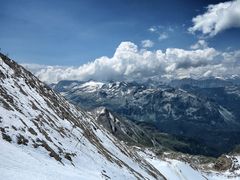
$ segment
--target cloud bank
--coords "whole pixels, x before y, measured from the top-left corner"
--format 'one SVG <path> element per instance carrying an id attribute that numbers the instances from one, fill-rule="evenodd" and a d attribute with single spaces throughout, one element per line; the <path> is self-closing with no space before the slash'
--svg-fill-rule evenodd
<path id="1" fill-rule="evenodd" d="M 214 5 L 210 5 L 207 7 L 207 11 L 203 14 L 197 16 L 192 19 L 193 25 L 193 26 L 188 29 L 190 32 L 194 33 L 198 31 L 199 31 L 205 35 L 210 36 L 214 36 L 220 32 L 224 31 L 224 30 L 236 27 L 240 27 L 240 0 L 236 0 L 232 1 L 221 3 Z"/>
<path id="2" fill-rule="evenodd" d="M 210 76 L 225 77 L 233 75 L 240 75 L 240 51 L 224 52 L 220 52 L 213 48 L 207 47 L 200 49 L 188 50 L 176 48 L 169 48 L 164 51 L 161 50 L 151 51 L 145 49 L 141 49 L 135 44 L 131 42 L 122 42 L 117 48 L 113 56 L 109 57 L 104 56 L 86 64 L 76 67 L 68 67 L 50 66 L 40 67 L 39 71 L 35 69 L 35 75 L 39 77 L 43 82 L 52 83 L 62 80 L 89 80 L 91 79 L 100 81 L 115 80 L 140 80 L 157 77 L 158 78 L 166 78 L 171 79 L 188 77 L 197 78 Z M 31 65 L 28 64 L 27 68 L 31 70 Z M 32 66 L 36 68 L 36 65 Z"/>

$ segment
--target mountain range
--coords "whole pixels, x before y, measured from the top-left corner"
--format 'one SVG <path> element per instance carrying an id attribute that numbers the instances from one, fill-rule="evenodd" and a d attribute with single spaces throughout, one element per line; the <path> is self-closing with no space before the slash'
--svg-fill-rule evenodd
<path id="1" fill-rule="evenodd" d="M 184 104 L 189 103 L 189 99 L 193 98 L 195 103 L 203 108 L 209 108 L 209 113 L 212 107 L 230 113 L 226 108 L 216 104 L 208 102 L 209 106 L 200 104 L 193 95 L 184 91 L 166 88 L 161 90 L 151 89 L 142 85 L 113 82 L 108 84 L 96 82 L 68 82 L 62 88 L 62 94 L 73 102 L 67 95 L 76 86 L 89 95 L 89 101 L 82 99 L 86 106 L 82 107 L 74 105 L 37 78 L 31 73 L 0 52 L 0 154 L 0 179 L 59 179 L 63 180 L 70 179 L 101 179 L 105 180 L 116 179 L 181 179 L 223 179 L 227 178 L 238 179 L 240 172 L 240 159 L 237 152 L 227 155 L 223 155 L 218 158 L 201 156 L 194 156 L 173 151 L 163 146 L 163 137 L 181 142 L 170 134 L 164 134 L 156 125 L 156 132 L 162 134 L 162 139 L 157 139 L 155 135 L 149 132 L 154 126 L 147 125 L 141 126 L 147 116 L 154 125 L 156 117 L 178 120 L 180 111 L 169 102 L 177 97 L 177 103 Z M 163 115 L 155 116 L 151 114 L 143 116 L 147 112 L 143 109 L 139 115 L 135 112 L 143 107 L 155 108 L 156 104 L 150 105 L 145 104 L 149 96 L 153 101 L 161 93 L 164 101 L 158 104 L 166 102 L 167 107 L 162 107 L 158 112 L 170 112 L 168 116 Z M 99 95 L 98 90 L 105 87 L 108 91 L 103 97 L 112 97 L 111 103 L 114 108 L 99 105 L 108 105 L 102 104 L 101 98 L 96 99 L 96 106 L 91 105 L 95 99 L 90 99 L 94 94 Z M 120 111 L 113 111 L 117 106 L 121 107 L 123 102 L 133 107 L 132 112 L 125 110 L 126 116 Z M 221 118 L 218 123 L 224 123 L 232 125 L 238 119 L 227 119 L 219 113 L 215 113 Z M 132 100 L 128 94 L 137 93 Z M 138 121 L 132 117 L 139 117 Z M 124 95 L 129 98 L 124 100 Z M 139 103 L 145 105 L 139 107 Z M 170 110 L 169 106 L 175 107 Z M 197 116 L 195 112 L 190 113 Z M 55 89 L 60 86 L 55 85 Z"/>
<path id="2" fill-rule="evenodd" d="M 184 80 L 175 80 L 165 85 L 156 83 L 118 82 L 114 81 L 110 82 L 102 82 L 90 81 L 84 82 L 63 80 L 52 86 L 53 89 L 63 95 L 71 102 L 80 107 L 90 110 L 102 106 L 138 125 L 154 137 L 157 142 L 173 149 L 187 153 L 194 154 L 199 154 L 211 156 L 217 156 L 232 151 L 240 142 L 238 137 L 240 132 L 240 115 L 238 110 L 240 106 L 240 86 L 226 80 L 214 79 L 198 80 L 186 79 Z M 172 143 L 173 139 L 177 141 Z M 166 137 L 169 141 L 165 141 Z"/>

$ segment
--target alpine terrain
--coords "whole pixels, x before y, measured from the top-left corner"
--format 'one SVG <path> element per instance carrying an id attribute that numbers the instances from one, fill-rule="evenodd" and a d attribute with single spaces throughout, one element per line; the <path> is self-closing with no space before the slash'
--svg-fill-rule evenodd
<path id="1" fill-rule="evenodd" d="M 147 83 L 127 82 L 102 82 L 90 81 L 86 82 L 76 81 L 69 81 L 65 80 L 51 86 L 72 102 L 80 107 L 86 108 L 91 110 L 100 106 L 103 106 L 134 123 L 139 126 L 151 136 L 154 137 L 155 141 L 159 144 L 174 150 L 192 154 L 199 154 L 217 157 L 224 153 L 230 152 L 240 144 L 239 133 L 240 135 L 240 116 L 238 108 L 240 104 L 239 91 L 239 86 L 228 86 L 215 88 L 214 83 L 221 85 L 217 80 L 208 88 L 196 88 L 189 85 L 187 89 L 177 85 L 176 81 L 167 84 L 159 84 L 156 82 Z M 205 84 L 210 84 L 206 79 Z M 231 84 L 229 81 L 224 84 Z"/>
<path id="2" fill-rule="evenodd" d="M 153 146 L 150 144 L 156 144 L 154 138 L 135 124 L 113 114 L 105 108 L 99 108 L 89 112 L 82 109 L 71 104 L 60 95 L 55 92 L 29 72 L 15 62 L 4 55 L 0 53 L 0 131 L 1 129 L 0 142 L 1 146 L 0 151 L 0 177 L 5 180 L 10 179 L 90 179 L 149 179 L 223 179 L 229 177 L 237 180 L 240 173 L 240 159 L 236 153 L 215 159 L 210 159 L 206 157 L 196 157 L 171 151 L 159 153 L 153 148 L 146 146 Z M 98 84 L 90 87 L 85 84 L 83 89 L 88 92 L 98 89 Z M 128 134 L 127 146 L 123 140 L 126 140 Z M 110 92 L 115 93 L 110 87 Z M 119 134 L 115 138 L 113 134 Z"/>

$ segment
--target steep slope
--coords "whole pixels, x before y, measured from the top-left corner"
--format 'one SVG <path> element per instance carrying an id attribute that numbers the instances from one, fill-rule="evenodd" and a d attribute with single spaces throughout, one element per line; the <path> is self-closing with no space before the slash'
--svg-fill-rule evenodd
<path id="1" fill-rule="evenodd" d="M 105 130 L 96 124 L 92 115 L 68 103 L 65 99 L 58 95 L 40 81 L 29 72 L 2 54 L 0 54 L 0 132 L 1 130 L 0 140 L 1 150 L 0 148 L 1 160 L 0 165 L 1 175 L 1 179 L 62 179 L 164 179 L 160 172 L 133 151 L 117 140 Z"/>
<path id="2" fill-rule="evenodd" d="M 239 144 L 238 135 L 240 132 L 240 125 L 237 117 L 224 107 L 215 102 L 180 89 L 171 88 L 166 86 L 156 87 L 140 84 L 133 82 L 129 83 L 125 82 L 110 82 L 104 83 L 91 81 L 87 82 L 69 81 L 60 81 L 54 88 L 72 102 L 81 107 L 94 108 L 101 106 L 104 106 L 118 114 L 126 117 L 144 128 L 144 129 L 154 133 L 163 132 L 176 136 L 182 140 L 189 143 L 189 147 L 185 147 L 178 149 L 184 152 L 217 156 L 223 153 L 228 152 L 237 144 Z"/>
<path id="3" fill-rule="evenodd" d="M 121 141 L 123 141 L 130 145 L 135 145 L 139 146 L 150 147 L 159 146 L 153 137 L 138 126 L 134 123 L 122 117 L 118 116 L 117 116 L 104 107 L 98 107 L 100 108 L 96 108 L 93 112 L 95 114 L 97 123 L 100 124 L 112 134 L 116 137 Z"/>

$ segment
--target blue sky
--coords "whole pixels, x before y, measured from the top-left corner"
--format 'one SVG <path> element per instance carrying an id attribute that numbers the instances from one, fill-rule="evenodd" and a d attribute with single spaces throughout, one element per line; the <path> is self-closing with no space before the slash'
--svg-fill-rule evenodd
<path id="1" fill-rule="evenodd" d="M 111 57 L 121 42 L 126 41 L 134 42 L 136 45 L 141 46 L 141 41 L 147 39 L 154 42 L 154 46 L 150 48 L 151 50 L 171 48 L 178 48 L 189 49 L 190 45 L 196 43 L 199 37 L 188 32 L 188 28 L 192 26 L 192 18 L 206 11 L 206 7 L 210 4 L 217 4 L 225 1 L 214 1 L 200 0 L 196 1 L 190 0 L 170 0 L 166 1 L 158 0 L 67 0 L 8 0 L 0 0 L 1 7 L 0 14 L 0 20 L 1 24 L 0 31 L 0 47 L 3 52 L 7 53 L 19 63 L 29 63 L 53 65 L 68 66 L 78 66 L 102 56 L 107 56 Z M 209 46 L 224 51 L 229 49 L 235 50 L 240 48 L 240 41 L 236 38 L 240 36 L 240 28 L 230 28 L 206 40 Z M 149 32 L 150 27 L 157 28 L 157 32 Z M 159 41 L 159 36 L 164 34 L 168 36 Z"/>

